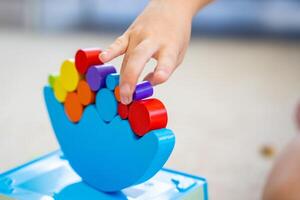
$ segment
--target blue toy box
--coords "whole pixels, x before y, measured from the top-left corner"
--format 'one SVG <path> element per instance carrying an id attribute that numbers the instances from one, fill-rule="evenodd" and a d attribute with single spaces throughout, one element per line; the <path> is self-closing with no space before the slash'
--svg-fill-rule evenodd
<path id="1" fill-rule="evenodd" d="M 104 193 L 94 189 L 81 181 L 81 179 L 72 169 L 69 165 L 68 161 L 63 158 L 61 151 L 57 151 L 33 161 L 14 169 L 0 175 L 0 199 L 3 200 L 17 199 L 24 200 L 50 200 L 54 199 L 65 200 L 70 199 L 75 200 L 90 199 L 88 200 L 104 199 L 106 200 L 127 199 L 133 200 L 138 199 L 179 199 L 192 200 L 196 199 L 201 200 L 208 200 L 207 185 L 206 181 L 204 178 L 193 176 L 167 169 L 162 169 L 152 178 L 146 182 L 123 190 L 115 193 Z"/>
<path id="2" fill-rule="evenodd" d="M 0 200 L 9 200 L 13 199 L 28 200 L 51 200 L 55 199 L 62 200 L 94 200 L 98 199 L 109 200 L 117 200 L 122 199 L 135 200 L 170 199 L 199 200 L 208 200 L 207 184 L 206 179 L 167 169 L 160 170 L 155 176 L 144 183 L 127 188 L 119 192 L 111 193 L 104 193 L 94 189 L 81 181 L 81 179 L 71 168 L 67 160 L 65 160 L 60 151 L 56 151 L 50 154 L 4 173 L 0 175 Z"/>

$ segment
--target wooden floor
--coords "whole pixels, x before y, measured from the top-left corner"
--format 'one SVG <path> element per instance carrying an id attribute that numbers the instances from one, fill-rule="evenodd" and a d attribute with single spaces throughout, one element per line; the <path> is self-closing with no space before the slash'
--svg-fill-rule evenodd
<path id="1" fill-rule="evenodd" d="M 169 115 L 169 127 L 175 132 L 177 139 L 176 147 L 166 167 L 207 177 L 209 184 L 209 191 L 212 199 L 245 200 L 259 199 L 260 194 L 267 174 L 273 162 L 274 158 L 267 159 L 261 156 L 259 151 L 262 145 L 268 144 L 274 147 L 278 153 L 297 132 L 293 119 L 295 108 L 300 101 L 300 43 L 292 42 L 256 40 L 235 40 L 198 38 L 192 40 L 184 63 L 167 83 L 155 88 L 157 97 L 161 98 L 167 106 Z M 47 35 L 11 32 L 0 30 L 0 129 L 0 168 L 1 172 L 54 150 L 58 148 L 57 144 L 49 123 L 42 96 L 42 88 L 47 82 L 47 74 L 59 71 L 60 63 L 65 59 L 72 56 L 77 48 L 95 46 L 106 46 L 113 40 L 114 36 L 98 34 Z M 112 62 L 119 66 L 122 59 L 118 59 Z M 148 72 L 154 64 L 152 61 L 147 68 Z"/>

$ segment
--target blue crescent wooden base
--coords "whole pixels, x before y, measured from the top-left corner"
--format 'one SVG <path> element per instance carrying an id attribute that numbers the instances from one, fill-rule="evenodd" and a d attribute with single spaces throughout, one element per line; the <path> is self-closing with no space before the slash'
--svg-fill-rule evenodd
<path id="1" fill-rule="evenodd" d="M 63 105 L 58 102 L 55 98 L 51 88 L 45 86 L 44 95 L 46 104 L 53 128 L 61 148 L 70 165 L 87 184 L 101 191 L 110 192 L 118 191 L 124 188 L 144 182 L 156 174 L 163 166 L 168 159 L 173 149 L 175 142 L 175 137 L 172 131 L 168 129 L 163 129 L 152 131 L 141 138 L 139 138 L 133 133 L 127 120 L 123 120 L 117 115 L 111 122 L 106 123 L 100 118 L 94 104 L 86 107 L 80 122 L 76 124 L 71 123 L 65 114 Z"/>

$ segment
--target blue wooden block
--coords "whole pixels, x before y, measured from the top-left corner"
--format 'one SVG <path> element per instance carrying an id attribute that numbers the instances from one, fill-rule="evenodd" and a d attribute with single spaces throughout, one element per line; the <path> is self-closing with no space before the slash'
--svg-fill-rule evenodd
<path id="1" fill-rule="evenodd" d="M 96 96 L 96 107 L 99 114 L 100 118 L 106 122 L 110 122 L 117 114 L 117 110 L 118 104 L 115 97 L 114 93 L 110 90 L 106 88 L 99 90 Z"/>
<path id="2" fill-rule="evenodd" d="M 107 74 L 106 81 L 106 87 L 111 90 L 114 90 L 117 85 L 119 85 L 119 81 L 120 75 L 117 73 L 113 73 L 108 75 Z"/>
<path id="3" fill-rule="evenodd" d="M 147 180 L 156 174 L 163 166 L 169 157 L 173 149 L 175 142 L 175 137 L 172 131 L 168 129 L 153 130 L 141 138 L 139 138 L 133 133 L 127 120 L 123 120 L 117 115 L 110 123 L 106 123 L 100 118 L 95 105 L 91 105 L 87 106 L 79 123 L 75 124 L 70 122 L 64 112 L 63 105 L 56 101 L 56 100 L 50 87 L 44 87 L 44 97 L 53 128 L 61 148 L 66 158 L 72 167 L 87 184 L 99 190 L 109 192 L 118 191 L 129 186 L 141 183 Z"/>

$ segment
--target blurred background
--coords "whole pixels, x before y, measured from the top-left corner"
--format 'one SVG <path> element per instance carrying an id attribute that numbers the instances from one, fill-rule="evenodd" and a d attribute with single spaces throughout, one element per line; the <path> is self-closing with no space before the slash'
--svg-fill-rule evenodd
<path id="1" fill-rule="evenodd" d="M 251 200 L 260 198 L 264 183 L 272 164 L 283 148 L 297 133 L 295 118 L 296 108 L 300 100 L 300 0 L 219 0 L 208 6 L 195 17 L 193 24 L 193 36 L 185 59 L 182 65 L 166 84 L 156 87 L 156 96 L 164 101 L 168 109 L 170 122 L 168 126 L 175 132 L 177 140 L 175 149 L 166 167 L 206 177 L 209 183 L 210 199 Z M 4 171 L 59 148 L 49 123 L 42 96 L 42 87 L 47 84 L 48 74 L 57 72 L 63 60 L 73 56 L 78 48 L 99 46 L 105 48 L 119 35 L 123 32 L 148 3 L 144 0 L 5 0 L 0 0 L 0 115 L 0 173 Z M 112 62 L 119 68 L 123 59 L 119 58 Z M 155 64 L 152 60 L 148 65 L 145 73 L 151 70 Z"/>

